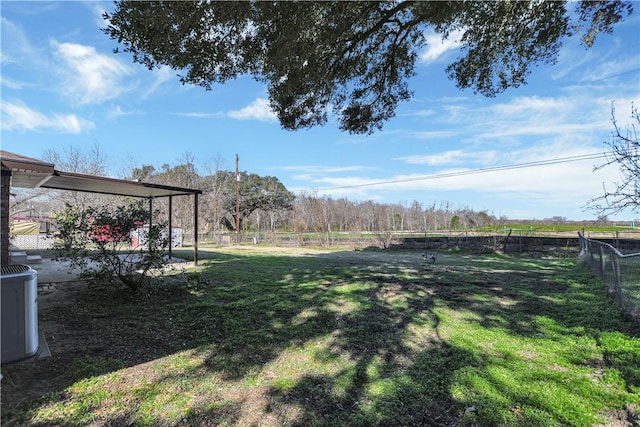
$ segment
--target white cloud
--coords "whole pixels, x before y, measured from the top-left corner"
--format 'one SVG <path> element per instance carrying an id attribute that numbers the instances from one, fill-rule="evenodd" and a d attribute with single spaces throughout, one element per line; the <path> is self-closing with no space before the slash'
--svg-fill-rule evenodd
<path id="1" fill-rule="evenodd" d="M 150 87 L 144 91 L 144 92 L 141 96 L 142 99 L 146 99 L 157 92 L 165 83 L 175 77 L 172 72 L 171 68 L 167 66 L 163 66 L 158 69 L 155 69 L 152 71 L 153 75 L 153 81 Z"/>
<path id="2" fill-rule="evenodd" d="M 574 137 L 584 134 L 591 135 L 608 131 L 610 127 L 610 115 L 611 99 L 584 94 L 567 97 L 517 97 L 510 101 L 479 108 L 443 105 L 444 115 L 440 117 L 442 122 L 449 125 L 457 125 L 460 134 L 466 136 L 465 140 L 482 141 L 495 144 L 499 138 L 503 144 L 506 139 L 516 142 L 525 142 L 524 137 L 554 137 L 570 135 Z"/>
<path id="3" fill-rule="evenodd" d="M 575 140 L 569 137 L 544 144 L 540 144 L 516 151 L 504 150 L 469 151 L 451 150 L 424 156 L 409 156 L 394 160 L 403 160 L 409 163 L 430 165 L 422 172 L 384 176 L 363 173 L 330 175 L 312 174 L 297 176 L 297 180 L 309 182 L 307 188 L 316 188 L 319 194 L 334 197 L 345 195 L 352 199 L 368 200 L 387 199 L 391 193 L 397 198 L 402 194 L 428 194 L 430 198 L 441 198 L 458 204 L 477 207 L 497 205 L 508 206 L 509 211 L 501 212 L 517 217 L 517 212 L 548 212 L 529 215 L 554 215 L 558 212 L 565 216 L 568 208 L 577 211 L 591 199 L 602 193 L 602 184 L 611 181 L 615 171 L 611 167 L 593 173 L 593 166 L 603 163 L 597 158 L 579 159 L 580 156 L 590 155 L 600 152 L 584 139 Z M 578 160 L 553 164 L 548 160 L 572 157 Z M 463 167 L 437 167 L 446 165 L 459 165 Z M 536 167 L 530 163 L 540 163 Z"/>
<path id="4" fill-rule="evenodd" d="M 28 85 L 24 82 L 4 77 L 5 76 L 0 76 L 0 81 L 1 85 L 7 88 L 12 89 L 19 90 Z"/>
<path id="5" fill-rule="evenodd" d="M 502 200 L 501 204 L 512 209 L 531 212 L 543 205 L 550 216 L 554 214 L 553 206 L 557 206 L 562 212 L 570 206 L 577 210 L 602 192 L 602 183 L 611 181 L 612 172 L 610 168 L 593 173 L 593 159 L 577 162 L 531 167 L 521 167 L 509 170 L 491 171 L 470 174 L 471 169 L 441 169 L 430 175 L 413 174 L 397 175 L 385 178 L 375 178 L 359 176 L 325 177 L 315 180 L 311 185 L 318 189 L 318 194 L 336 197 L 343 195 L 362 200 L 374 200 L 384 198 L 385 193 L 398 195 L 408 191 L 414 194 L 428 194 L 433 198 L 441 197 L 445 200 L 454 200 L 461 205 L 482 206 L 483 201 Z"/>
<path id="6" fill-rule="evenodd" d="M 141 114 L 143 113 L 139 110 L 123 110 L 121 106 L 117 105 L 118 106 L 113 107 L 107 112 L 107 116 L 112 119 L 123 116 L 136 115 Z"/>
<path id="7" fill-rule="evenodd" d="M 415 164 L 435 166 L 447 164 L 459 164 L 472 162 L 478 164 L 487 164 L 495 162 L 497 155 L 496 151 L 473 152 L 467 152 L 460 150 L 453 150 L 431 155 L 415 155 L 400 157 L 393 159 L 405 162 L 409 164 Z"/>
<path id="8" fill-rule="evenodd" d="M 24 105 L 20 104 L 5 102 L 0 103 L 2 126 L 3 130 L 14 131 L 32 131 L 36 130 L 47 131 L 51 131 L 76 134 L 95 128 L 93 122 L 80 118 L 75 115 L 68 115 L 56 114 L 49 116 L 31 109 Z"/>
<path id="9" fill-rule="evenodd" d="M 71 95 L 81 104 L 95 104 L 119 97 L 124 92 L 129 90 L 123 83 L 123 77 L 131 73 L 131 69 L 113 57 L 98 53 L 94 47 L 71 43 L 62 43 L 52 40 L 51 45 L 54 50 L 54 54 L 63 60 L 67 68 L 61 71 L 68 76 L 61 90 L 66 94 Z"/>
<path id="10" fill-rule="evenodd" d="M 14 62 L 18 62 L 14 60 L 13 60 L 10 55 L 9 55 L 5 52 L 0 52 L 0 64 L 5 65 Z"/>
<path id="11" fill-rule="evenodd" d="M 619 77 L 638 69 L 639 58 L 637 49 L 629 49 L 629 46 L 638 46 L 639 39 L 637 28 L 640 22 L 637 16 L 632 15 L 617 25 L 612 36 L 601 35 L 597 38 L 593 47 L 586 49 L 577 37 L 570 37 L 559 52 L 557 63 L 552 69 L 551 78 L 555 80 L 559 80 L 570 76 L 572 81 L 586 84 L 595 83 L 599 85 L 606 85 L 615 81 Z M 633 28 L 629 37 L 622 37 L 617 34 L 626 26 Z M 602 42 L 608 45 L 606 50 L 597 48 Z M 637 89 L 637 77 L 634 82 Z"/>
<path id="12" fill-rule="evenodd" d="M 297 181 L 306 181 L 321 186 L 335 185 L 336 180 L 349 180 L 352 178 L 336 177 L 329 177 L 328 174 L 341 174 L 353 172 L 360 172 L 369 170 L 373 170 L 376 168 L 356 165 L 348 166 L 331 166 L 309 165 L 301 165 L 297 166 L 289 166 L 274 168 L 275 169 L 293 172 L 303 172 L 292 175 L 291 178 Z"/>
<path id="13" fill-rule="evenodd" d="M 554 115 L 558 113 L 562 113 L 572 109 L 572 103 L 570 100 L 563 98 L 539 97 L 535 96 L 528 97 L 516 97 L 511 102 L 495 104 L 491 109 L 491 112 L 502 116 L 526 115 L 530 115 L 534 113 L 546 114 L 550 113 Z"/>
<path id="14" fill-rule="evenodd" d="M 432 116 L 436 114 L 435 110 L 431 108 L 427 109 L 422 109 L 401 113 L 402 116 L 409 116 L 424 117 L 428 117 Z"/>
<path id="15" fill-rule="evenodd" d="M 228 116 L 235 119 L 244 120 L 254 119 L 262 121 L 276 121 L 276 116 L 270 108 L 268 100 L 263 98 L 257 98 L 253 103 L 239 110 L 231 111 L 228 112 Z"/>
<path id="16" fill-rule="evenodd" d="M 222 113 L 216 113 L 192 112 L 189 112 L 185 113 L 172 113 L 172 115 L 187 117 L 196 118 L 221 118 L 226 116 Z"/>
<path id="17" fill-rule="evenodd" d="M 88 2 L 87 5 L 93 12 L 96 25 L 100 28 L 106 27 L 110 23 L 109 20 L 104 19 L 103 15 L 107 10 L 103 7 L 103 3 L 99 2 Z"/>
<path id="18" fill-rule="evenodd" d="M 440 139 L 450 137 L 454 135 L 454 132 L 450 131 L 413 131 L 408 133 L 410 136 L 416 139 Z"/>
<path id="19" fill-rule="evenodd" d="M 587 201 L 600 193 L 602 184 L 610 178 L 611 171 L 604 171 L 593 172 L 593 159 L 572 163 L 566 163 L 533 167 L 521 167 L 513 169 L 470 174 L 464 174 L 469 170 L 463 169 L 451 169 L 441 170 L 434 175 L 450 175 L 446 177 L 430 179 L 420 179 L 420 176 L 415 176 L 416 180 L 395 184 L 396 191 L 409 190 L 453 192 L 462 192 L 468 195 L 469 199 L 476 199 L 485 197 L 513 199 L 515 203 L 523 204 L 529 208 L 536 205 L 549 206 L 556 204 L 562 206 L 583 206 Z M 407 176 L 402 179 L 410 180 L 413 176 Z"/>
<path id="20" fill-rule="evenodd" d="M 1 63 L 4 65 L 12 63 L 19 63 L 27 60 L 31 60 L 35 55 L 35 49 L 29 42 L 22 27 L 19 25 L 3 17 L 0 17 L 0 35 L 2 42 Z"/>
<path id="21" fill-rule="evenodd" d="M 638 74 L 640 61 L 640 55 L 634 55 L 630 57 L 614 58 L 603 63 L 598 63 L 586 70 L 581 80 L 586 83 L 599 83 L 604 82 L 628 75 Z"/>
<path id="22" fill-rule="evenodd" d="M 301 165 L 299 166 L 288 166 L 276 168 L 274 169 L 293 171 L 302 171 L 306 172 L 310 174 L 325 173 L 352 172 L 359 171 L 370 170 L 374 168 L 362 166 L 330 166 L 308 165 Z"/>
<path id="23" fill-rule="evenodd" d="M 457 49 L 461 46 L 461 38 L 464 33 L 464 30 L 457 30 L 452 32 L 447 39 L 443 40 L 442 39 L 441 35 L 432 32 L 426 35 L 427 48 L 419 56 L 420 60 L 424 62 L 431 62 L 435 61 L 440 57 L 449 51 Z"/>

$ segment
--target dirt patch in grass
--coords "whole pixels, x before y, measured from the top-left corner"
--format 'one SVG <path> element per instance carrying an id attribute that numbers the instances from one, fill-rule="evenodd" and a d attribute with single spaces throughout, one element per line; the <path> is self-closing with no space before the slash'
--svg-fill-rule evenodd
<path id="1" fill-rule="evenodd" d="M 613 411 L 606 412 L 603 416 L 607 422 L 593 427 L 634 427 L 639 425 L 640 421 L 640 414 L 639 412 L 640 404 L 636 405 L 631 404 L 622 409 Z"/>

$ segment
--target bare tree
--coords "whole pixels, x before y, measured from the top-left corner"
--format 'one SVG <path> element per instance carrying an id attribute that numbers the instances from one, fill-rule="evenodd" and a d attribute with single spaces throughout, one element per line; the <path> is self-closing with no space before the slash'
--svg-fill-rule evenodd
<path id="1" fill-rule="evenodd" d="M 290 229 L 298 235 L 298 244 L 302 246 L 304 243 L 304 238 L 303 234 L 309 231 L 313 226 L 313 221 L 311 217 L 312 213 L 312 209 L 311 205 L 315 196 L 302 191 L 294 200 L 293 209 L 289 217 Z"/>
<path id="2" fill-rule="evenodd" d="M 35 189 L 11 188 L 10 199 L 11 197 L 9 216 L 27 216 L 31 217 L 35 216 L 40 217 L 52 215 L 49 208 L 49 204 L 51 203 L 51 198 L 47 193 L 51 190 L 41 189 L 42 188 Z"/>
<path id="3" fill-rule="evenodd" d="M 615 109 L 613 105 L 611 110 L 612 122 L 614 128 L 611 141 L 605 141 L 608 150 L 605 163 L 594 168 L 595 171 L 610 165 L 618 164 L 619 170 L 619 179 L 613 183 L 612 190 L 603 184 L 603 195 L 589 201 L 587 206 L 596 211 L 601 215 L 617 213 L 630 207 L 633 212 L 637 211 L 640 205 L 640 141 L 638 137 L 638 130 L 640 126 L 640 115 L 637 108 L 632 103 L 631 108 L 631 123 L 625 126 L 619 126 L 615 116 Z"/>
<path id="4" fill-rule="evenodd" d="M 84 151 L 79 148 L 71 146 L 65 148 L 61 151 L 54 149 L 49 149 L 44 152 L 43 158 L 50 163 L 54 164 L 55 168 L 64 171 L 91 175 L 104 176 L 107 172 L 107 159 L 105 155 L 101 150 L 98 143 L 94 142 L 88 150 Z"/>
<path id="5" fill-rule="evenodd" d="M 408 229 L 413 230 L 426 230 L 426 222 L 423 217 L 424 210 L 422 205 L 419 201 L 414 200 L 409 208 L 409 220 Z"/>
<path id="6" fill-rule="evenodd" d="M 372 230 L 373 234 L 380 247 L 385 250 L 389 248 L 393 239 L 393 207 L 388 205 L 373 204 Z"/>
<path id="7" fill-rule="evenodd" d="M 85 150 L 72 146 L 58 150 L 54 148 L 46 150 L 43 154 L 43 160 L 53 164 L 56 169 L 62 171 L 97 176 L 103 176 L 107 175 L 107 157 L 101 150 L 98 143 L 94 142 L 92 146 Z M 111 198 L 99 194 L 73 191 L 56 191 L 54 194 L 50 193 L 53 204 L 53 210 L 58 211 L 62 209 L 65 204 L 76 206 L 83 206 L 103 204 L 107 204 Z"/>
<path id="8" fill-rule="evenodd" d="M 218 156 L 211 163 L 204 164 L 204 169 L 206 173 L 203 184 L 205 191 L 201 200 L 200 212 L 204 219 L 204 229 L 207 232 L 223 232 L 221 221 L 225 213 L 223 202 L 223 189 L 227 186 L 224 180 L 229 176 L 219 173 L 222 169 L 223 160 Z"/>

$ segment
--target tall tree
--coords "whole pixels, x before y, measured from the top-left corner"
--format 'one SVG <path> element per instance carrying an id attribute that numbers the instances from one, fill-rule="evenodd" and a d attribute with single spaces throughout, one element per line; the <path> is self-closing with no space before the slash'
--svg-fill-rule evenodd
<path id="1" fill-rule="evenodd" d="M 167 164 L 163 164 L 161 168 L 157 169 L 150 165 L 144 165 L 134 168 L 131 173 L 132 178 L 142 181 L 160 184 L 190 188 L 203 188 L 202 183 L 202 179 L 197 171 L 191 155 L 187 153 L 179 161 L 180 163 L 174 166 Z M 192 230 L 194 226 L 193 221 L 193 202 L 186 197 L 174 197 L 172 209 L 173 211 L 172 216 L 173 220 L 172 227 L 177 228 L 182 228 L 186 231 Z M 159 219 L 168 220 L 169 213 L 168 209 L 169 205 L 167 198 L 157 198 L 153 203 L 160 211 Z"/>
<path id="2" fill-rule="evenodd" d="M 292 205 L 295 195 L 287 190 L 285 186 L 275 177 L 269 176 L 261 176 L 244 172 L 239 172 L 239 221 L 241 229 L 244 220 L 257 210 L 268 212 L 284 209 L 289 209 Z M 222 184 L 221 195 L 223 209 L 226 213 L 222 220 L 225 226 L 230 230 L 235 230 L 236 218 L 236 182 L 235 172 L 227 171 L 220 171 L 216 174 L 220 176 L 217 180 Z"/>
<path id="3" fill-rule="evenodd" d="M 564 37 L 579 35 L 587 48 L 592 45 L 598 32 L 612 32 L 613 26 L 632 11 L 632 3 L 613 0 L 587 1 L 576 4 L 575 14 L 567 6 L 573 2 L 550 1 L 463 1 L 441 2 L 387 1 L 277 2 L 153 1 L 145 2 L 125 0 L 116 2 L 114 12 L 104 14 L 109 23 L 103 31 L 124 46 L 124 51 L 132 53 L 134 61 L 150 68 L 166 65 L 182 72 L 181 81 L 206 88 L 248 74 L 267 84 L 271 106 L 285 129 L 295 130 L 326 123 L 329 113 L 337 113 L 341 129 L 354 133 L 369 133 L 381 128 L 383 123 L 394 115 L 398 103 L 412 98 L 407 79 L 415 75 L 416 60 L 426 44 L 425 30 L 432 29 L 446 39 L 454 33 L 461 33 L 461 55 L 445 69 L 459 88 L 470 88 L 488 97 L 525 83 L 532 67 L 540 63 L 554 63 Z"/>

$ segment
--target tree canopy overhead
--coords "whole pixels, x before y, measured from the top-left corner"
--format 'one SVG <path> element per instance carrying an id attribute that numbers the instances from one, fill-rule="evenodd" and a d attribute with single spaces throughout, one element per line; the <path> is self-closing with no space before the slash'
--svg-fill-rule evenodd
<path id="1" fill-rule="evenodd" d="M 329 114 L 336 114 L 341 129 L 353 133 L 369 133 L 381 128 L 384 122 L 394 116 L 398 104 L 412 97 L 407 79 L 414 76 L 419 53 L 426 45 L 425 31 L 432 29 L 446 39 L 454 32 L 461 33 L 461 54 L 445 71 L 458 87 L 491 97 L 509 88 L 524 85 L 532 67 L 539 63 L 554 63 L 564 37 L 580 36 L 585 46 L 590 48 L 598 33 L 612 31 L 614 25 L 632 12 L 632 3 L 610 0 L 571 3 L 558 1 L 455 1 L 419 2 L 375 1 L 296 2 L 282 1 L 221 2 L 199 1 L 116 1 L 114 12 L 104 14 L 109 23 L 104 32 L 123 45 L 123 50 L 133 55 L 133 60 L 148 67 L 169 66 L 179 71 L 181 82 L 203 86 L 208 90 L 214 85 L 248 74 L 267 84 L 271 109 L 277 114 L 283 128 L 290 130 L 306 128 L 326 123 Z"/>

